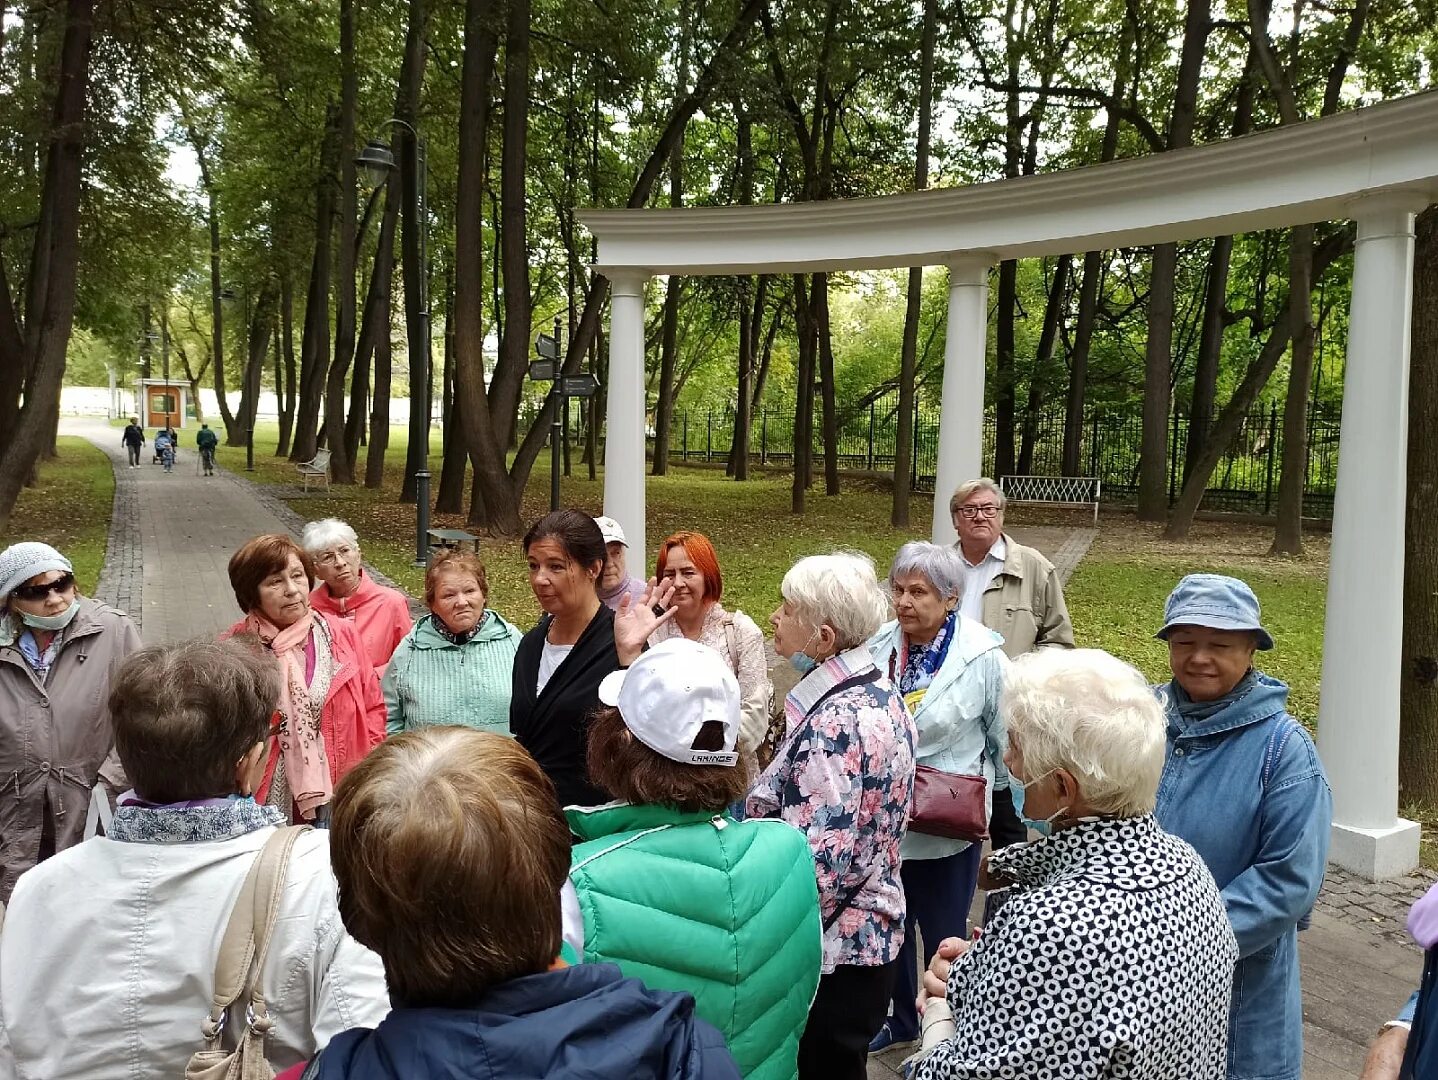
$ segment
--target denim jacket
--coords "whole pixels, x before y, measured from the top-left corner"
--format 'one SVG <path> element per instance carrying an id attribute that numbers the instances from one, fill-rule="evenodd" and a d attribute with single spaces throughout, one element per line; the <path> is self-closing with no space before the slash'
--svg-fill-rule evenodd
<path id="1" fill-rule="evenodd" d="M 1302 1066 L 1302 1012 L 1296 930 L 1312 909 L 1322 883 L 1331 829 L 1332 801 L 1326 777 L 1310 736 L 1286 713 L 1287 686 L 1276 679 L 1258 673 L 1250 689 L 1215 715 L 1189 724 L 1179 715 L 1173 683 L 1160 691 L 1168 710 L 1167 755 L 1157 795 L 1156 817 L 1165 829 L 1192 843 L 1206 862 L 1221 891 L 1240 951 L 1232 995 L 1228 1051 L 1230 1080 L 1299 1080 Z"/>

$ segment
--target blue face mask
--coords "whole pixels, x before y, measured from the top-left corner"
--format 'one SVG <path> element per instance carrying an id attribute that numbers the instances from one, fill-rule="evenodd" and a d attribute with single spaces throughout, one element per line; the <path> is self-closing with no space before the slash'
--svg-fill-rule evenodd
<path id="1" fill-rule="evenodd" d="M 820 631 L 815 630 L 808 638 L 801 649 L 790 656 L 788 660 L 792 667 L 802 676 L 812 672 L 820 662 L 805 652 L 811 642 Z"/>
<path id="2" fill-rule="evenodd" d="M 1027 782 L 1020 782 L 1016 777 L 1010 776 L 1010 790 L 1015 812 L 1020 818 L 1025 827 L 1045 837 L 1052 835 L 1053 821 L 1067 812 L 1067 808 L 1061 808 L 1045 819 L 1034 820 L 1023 816 L 1025 789 L 1039 782 L 1053 771 L 1053 770 Z"/>

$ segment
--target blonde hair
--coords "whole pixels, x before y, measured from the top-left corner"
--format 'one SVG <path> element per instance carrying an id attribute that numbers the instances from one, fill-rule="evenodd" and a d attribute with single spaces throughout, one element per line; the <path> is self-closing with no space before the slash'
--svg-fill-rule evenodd
<path id="1" fill-rule="evenodd" d="M 559 953 L 561 933 L 560 890 L 570 869 L 570 835 L 550 781 L 526 751 L 511 739 L 465 728 L 440 726 L 404 733 L 378 746 L 341 781 L 335 796 L 330 845 L 342 919 L 351 936 L 380 955 L 396 1006 L 457 1006 L 470 1003 L 492 985 L 546 970 Z"/>
<path id="2" fill-rule="evenodd" d="M 1046 649 L 1025 654 L 1013 662 L 1005 679 L 1000 706 L 1010 737 L 1020 746 L 1027 779 L 1035 779 L 1062 767 L 1077 779 L 1085 802 L 1097 812 L 1126 817 L 1152 813 L 1165 758 L 1166 722 L 1163 708 L 1142 675 L 1131 666 L 1101 650 Z"/>

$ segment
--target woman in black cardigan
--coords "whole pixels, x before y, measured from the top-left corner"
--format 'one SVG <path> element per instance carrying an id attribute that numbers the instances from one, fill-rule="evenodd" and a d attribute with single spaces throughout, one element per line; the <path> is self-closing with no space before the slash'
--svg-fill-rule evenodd
<path id="1" fill-rule="evenodd" d="M 596 587 L 606 559 L 606 546 L 598 526 L 588 514 L 569 509 L 552 512 L 533 526 L 523 540 L 531 587 L 545 615 L 521 640 L 514 663 L 510 718 L 510 731 L 553 781 L 561 805 L 599 805 L 609 797 L 589 781 L 586 764 L 587 729 L 591 715 L 598 706 L 597 689 L 602 678 L 637 658 L 655 627 L 673 617 L 672 607 L 657 617 L 651 608 L 666 605 L 673 583 L 660 588 L 652 581 L 643 601 L 612 612 L 599 600 Z"/>

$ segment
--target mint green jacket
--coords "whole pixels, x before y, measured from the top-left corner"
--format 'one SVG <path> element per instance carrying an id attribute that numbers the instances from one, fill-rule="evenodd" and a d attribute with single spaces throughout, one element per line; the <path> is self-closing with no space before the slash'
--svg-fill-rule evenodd
<path id="1" fill-rule="evenodd" d="M 565 810 L 572 830 L 583 841 L 573 848 L 571 874 L 584 924 L 584 962 L 612 962 L 653 989 L 685 991 L 695 996 L 697 1014 L 720 1029 L 743 1075 L 754 1080 L 792 1080 L 797 1074 L 797 1049 L 818 984 L 822 959 L 822 938 L 813 860 L 804 834 L 780 820 L 735 821 L 732 817 L 652 805 L 610 804 Z"/>
<path id="2" fill-rule="evenodd" d="M 513 661 L 522 632 L 488 608 L 474 636 L 459 646 L 435 629 L 436 615 L 426 614 L 399 643 L 384 674 L 382 685 L 389 735 L 432 725 L 460 725 L 508 736 Z"/>

